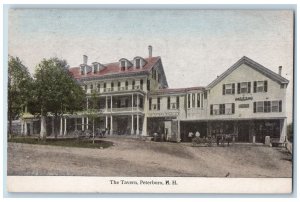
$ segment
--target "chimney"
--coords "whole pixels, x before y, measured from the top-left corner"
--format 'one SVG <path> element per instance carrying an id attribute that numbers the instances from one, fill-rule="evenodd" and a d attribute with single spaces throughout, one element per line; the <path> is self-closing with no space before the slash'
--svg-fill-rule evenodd
<path id="1" fill-rule="evenodd" d="M 149 54 L 149 58 L 152 58 L 152 46 L 150 44 L 148 47 Z"/>
<path id="2" fill-rule="evenodd" d="M 83 64 L 87 65 L 88 57 L 89 56 L 83 55 Z"/>
<path id="3" fill-rule="evenodd" d="M 282 73 L 282 66 L 279 66 L 278 69 L 278 73 L 281 77 Z"/>

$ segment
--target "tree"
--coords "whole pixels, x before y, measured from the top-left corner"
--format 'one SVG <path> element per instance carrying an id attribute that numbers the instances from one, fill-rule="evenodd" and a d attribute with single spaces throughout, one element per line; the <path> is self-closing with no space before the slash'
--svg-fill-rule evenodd
<path id="1" fill-rule="evenodd" d="M 41 120 L 41 126 L 40 137 L 42 140 L 46 140 L 46 116 L 50 113 L 56 117 L 61 116 L 65 113 L 72 113 L 77 110 L 82 110 L 82 103 L 84 100 L 85 94 L 83 90 L 80 86 L 78 82 L 74 79 L 68 70 L 67 62 L 65 60 L 61 60 L 57 58 L 51 58 L 49 59 L 43 59 L 36 69 L 34 77 L 35 78 L 34 87 L 34 103 L 33 101 L 35 107 L 31 109 L 34 113 L 39 113 Z"/>
<path id="2" fill-rule="evenodd" d="M 92 120 L 92 131 L 93 139 L 93 143 L 94 145 L 95 135 L 95 120 L 99 115 L 99 110 L 97 110 L 98 93 L 97 95 L 96 91 L 92 91 L 92 93 L 90 99 L 88 103 L 89 103 L 87 111 L 85 112 L 86 116 L 90 119 L 88 120 Z"/>
<path id="3" fill-rule="evenodd" d="M 20 116 L 23 111 L 24 107 L 26 107 L 30 99 L 32 90 L 32 78 L 29 72 L 27 67 L 22 64 L 21 60 L 17 57 L 9 56 L 8 69 L 8 108 L 9 130 L 9 135 L 12 135 L 12 120 L 17 118 L 20 117 Z"/>

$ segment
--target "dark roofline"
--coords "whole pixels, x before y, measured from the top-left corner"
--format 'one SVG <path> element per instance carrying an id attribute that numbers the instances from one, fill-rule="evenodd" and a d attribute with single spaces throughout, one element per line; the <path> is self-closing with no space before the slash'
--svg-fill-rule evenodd
<path id="1" fill-rule="evenodd" d="M 241 65 L 243 64 L 247 64 L 250 67 L 266 76 L 271 79 L 279 83 L 280 84 L 288 84 L 289 82 L 288 80 L 276 73 L 258 63 L 249 58 L 245 56 L 244 56 L 240 59 L 234 64 L 224 72 L 218 77 L 209 84 L 206 88 L 210 89 L 212 88 L 227 76 Z"/>

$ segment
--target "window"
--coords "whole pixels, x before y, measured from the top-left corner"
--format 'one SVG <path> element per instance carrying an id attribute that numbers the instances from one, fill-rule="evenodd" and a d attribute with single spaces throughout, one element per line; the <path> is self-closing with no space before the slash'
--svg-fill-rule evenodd
<path id="1" fill-rule="evenodd" d="M 227 115 L 234 114 L 235 112 L 235 104 L 233 103 L 228 103 L 224 104 L 215 104 L 210 106 L 210 114 L 213 115 Z"/>
<path id="2" fill-rule="evenodd" d="M 170 101 L 170 97 L 168 97 L 167 100 L 167 109 L 170 109 L 170 105 L 171 105 Z"/>
<path id="3" fill-rule="evenodd" d="M 122 82 L 118 81 L 118 90 L 121 90 L 121 83 Z"/>
<path id="4" fill-rule="evenodd" d="M 279 112 L 279 101 L 272 101 L 272 112 Z"/>
<path id="5" fill-rule="evenodd" d="M 158 82 L 160 82 L 161 78 L 161 76 L 158 72 L 157 78 L 158 76 Z"/>
<path id="6" fill-rule="evenodd" d="M 238 94 L 242 94 L 241 93 L 243 94 L 252 92 L 251 91 L 251 82 L 240 82 L 242 83 L 238 83 Z"/>
<path id="7" fill-rule="evenodd" d="M 152 77 L 155 81 L 156 79 L 156 70 L 153 70 L 152 75 Z"/>
<path id="8" fill-rule="evenodd" d="M 136 69 L 139 69 L 141 65 L 141 59 L 136 59 Z"/>
<path id="9" fill-rule="evenodd" d="M 125 71 L 125 67 L 126 63 L 125 61 L 121 61 L 121 70 L 124 71 Z"/>
<path id="10" fill-rule="evenodd" d="M 143 91 L 143 79 L 141 79 L 140 82 L 140 87 Z"/>
<path id="11" fill-rule="evenodd" d="M 115 83 L 111 82 L 111 91 L 114 91 L 114 84 Z"/>
<path id="12" fill-rule="evenodd" d="M 218 105 L 213 105 L 213 115 L 218 115 L 220 111 L 220 106 Z"/>
<path id="13" fill-rule="evenodd" d="M 259 92 L 267 92 L 268 86 L 268 82 L 266 81 L 254 81 L 253 87 L 253 91 L 254 93 Z"/>
<path id="14" fill-rule="evenodd" d="M 157 98 L 157 110 L 160 110 L 160 98 Z"/>
<path id="15" fill-rule="evenodd" d="M 225 114 L 232 114 L 233 113 L 232 108 L 232 103 L 228 103 L 226 104 L 225 105 Z"/>
<path id="16" fill-rule="evenodd" d="M 132 89 L 135 89 L 135 80 L 133 80 L 132 83 Z"/>
<path id="17" fill-rule="evenodd" d="M 193 92 L 192 97 L 192 106 L 194 109 L 195 105 L 195 94 Z"/>
<path id="18" fill-rule="evenodd" d="M 100 83 L 97 84 L 98 91 L 100 91 L 100 87 L 101 87 Z"/>
<path id="19" fill-rule="evenodd" d="M 201 93 L 201 108 L 203 108 L 203 97 L 204 97 L 203 93 Z"/>
<path id="20" fill-rule="evenodd" d="M 126 81 L 125 84 L 125 89 L 128 90 L 128 81 Z"/>
<path id="21" fill-rule="evenodd" d="M 84 86 L 85 90 L 86 92 L 87 90 L 87 85 Z"/>
<path id="22" fill-rule="evenodd" d="M 180 99 L 179 98 L 181 97 L 177 96 L 176 99 L 176 108 L 179 109 Z"/>
<path id="23" fill-rule="evenodd" d="M 267 113 L 272 112 L 282 112 L 282 101 L 280 100 L 278 101 L 264 101 L 254 102 L 253 105 L 254 109 L 253 107 L 253 112 L 256 113 L 263 112 Z"/>
<path id="24" fill-rule="evenodd" d="M 149 110 L 151 110 L 152 102 L 152 98 L 149 98 Z"/>
<path id="25" fill-rule="evenodd" d="M 93 84 L 91 84 L 90 86 L 91 92 L 93 89 Z"/>
<path id="26" fill-rule="evenodd" d="M 281 84 L 280 87 L 281 88 L 285 88 L 285 84 Z"/>
<path id="27" fill-rule="evenodd" d="M 95 75 L 98 71 L 98 65 L 96 65 L 98 64 L 94 65 L 94 73 Z"/>
<path id="28" fill-rule="evenodd" d="M 207 99 L 207 91 L 205 91 L 204 94 L 204 99 Z"/>
<path id="29" fill-rule="evenodd" d="M 81 75 L 84 75 L 84 67 L 81 67 Z"/>
<path id="30" fill-rule="evenodd" d="M 190 108 L 190 94 L 188 94 L 188 108 Z"/>
<path id="31" fill-rule="evenodd" d="M 223 95 L 230 94 L 235 94 L 235 84 L 233 83 L 229 84 L 223 84 Z"/>
<path id="32" fill-rule="evenodd" d="M 103 84 L 104 91 L 106 91 L 106 83 Z"/>
<path id="33" fill-rule="evenodd" d="M 199 109 L 200 105 L 200 93 L 197 93 L 197 106 Z"/>

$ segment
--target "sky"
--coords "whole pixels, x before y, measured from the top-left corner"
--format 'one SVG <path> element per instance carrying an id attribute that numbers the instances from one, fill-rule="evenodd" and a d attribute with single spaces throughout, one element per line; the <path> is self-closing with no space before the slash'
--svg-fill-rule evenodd
<path id="1" fill-rule="evenodd" d="M 145 10 L 129 10 L 45 9 L 13 9 L 9 11 L 8 34 L 8 51 L 10 55 L 19 57 L 29 69 L 32 74 L 36 66 L 43 58 L 57 57 L 66 59 L 71 67 L 77 66 L 83 62 L 82 55 L 88 55 L 88 63 L 99 62 L 103 64 L 117 61 L 121 58 L 132 59 L 136 56 L 148 57 L 148 44 L 153 46 L 153 56 L 160 56 L 163 64 L 168 83 L 170 88 L 200 86 L 206 86 L 243 56 L 250 58 L 275 72 L 278 72 L 278 66 L 283 66 L 282 75 L 290 81 L 287 91 L 287 102 L 288 122 L 291 122 L 292 107 L 293 75 L 293 12 L 286 10 Z"/>

